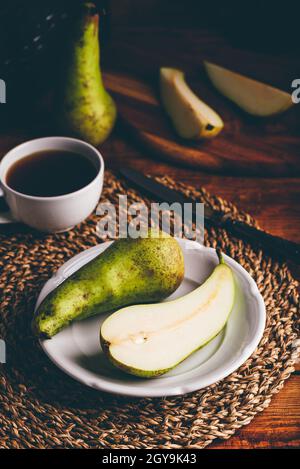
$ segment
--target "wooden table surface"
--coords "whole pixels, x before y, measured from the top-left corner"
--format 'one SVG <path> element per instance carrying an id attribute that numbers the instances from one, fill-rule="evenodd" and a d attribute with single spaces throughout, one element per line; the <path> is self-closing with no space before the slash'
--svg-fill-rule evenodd
<path id="1" fill-rule="evenodd" d="M 108 166 L 116 169 L 123 165 L 129 166 L 153 176 L 166 174 L 181 182 L 204 187 L 209 191 L 232 202 L 255 217 L 262 228 L 276 235 L 300 242 L 300 181 L 297 177 L 279 178 L 226 176 L 210 174 L 194 168 L 190 169 L 168 163 L 132 140 L 120 126 L 115 132 L 113 137 L 104 144 L 102 150 Z M 240 71 L 284 89 L 288 90 L 293 76 L 300 71 L 300 61 L 293 56 L 267 57 L 263 55 L 241 50 L 223 42 L 223 38 L 202 31 L 188 30 L 166 30 L 154 27 L 123 29 L 119 27 L 113 34 L 110 48 L 113 67 L 145 79 L 162 65 L 181 66 L 192 76 L 196 69 L 198 60 L 209 51 L 209 55 L 225 65 L 237 64 Z M 217 441 L 209 448 L 291 448 L 300 447 L 300 365 L 295 371 L 283 388 L 273 399 L 270 406 L 249 424 L 241 429 L 227 441 Z M 300 269 L 291 266 L 292 272 L 300 280 Z M 300 135 L 300 127 L 296 120 L 294 128 L 296 136 Z M 197 60 L 194 57 L 198 50 Z M 108 69 L 111 62 L 108 58 Z"/>
<path id="2" fill-rule="evenodd" d="M 300 242 L 300 215 L 299 211 L 300 189 L 299 179 L 294 178 L 278 179 L 235 177 L 226 177 L 209 174 L 197 170 L 184 169 L 153 158 L 137 147 L 134 143 L 126 142 L 120 130 L 108 141 L 104 144 L 102 150 L 107 166 L 117 169 L 121 165 L 126 165 L 153 176 L 158 176 L 166 174 L 181 182 L 191 184 L 197 187 L 202 186 L 212 193 L 222 197 L 232 202 L 255 217 L 264 229 L 276 235 L 282 236 Z M 300 447 L 300 366 L 298 365 L 296 370 L 279 393 L 273 399 L 269 407 L 255 418 L 249 425 L 244 427 L 228 440 L 224 441 L 218 440 L 208 448 L 249 448 Z M 294 273 L 300 279 L 299 271 L 294 268 Z"/>
<path id="3" fill-rule="evenodd" d="M 299 211 L 300 189 L 299 179 L 293 178 L 274 179 L 260 178 L 232 177 L 208 174 L 194 169 L 183 169 L 154 158 L 136 146 L 135 142 L 129 142 L 120 129 L 116 129 L 113 135 L 101 148 L 107 168 L 116 169 L 123 165 L 134 168 L 152 176 L 169 175 L 178 181 L 190 184 L 197 187 L 202 186 L 212 193 L 231 201 L 243 210 L 247 211 L 257 219 L 261 227 L 276 235 L 283 236 L 289 239 L 300 242 L 300 215 Z M 294 448 L 300 446 L 300 366 L 298 365 L 295 371 L 278 394 L 273 398 L 269 407 L 260 414 L 248 425 L 237 431 L 236 435 L 225 441 L 216 440 L 209 448 L 225 448 L 238 449 L 286 447 Z M 10 148 L 25 138 L 11 136 L 9 138 L 2 136 L 0 140 L 0 158 Z M 294 273 L 300 280 L 300 272 L 294 269 Z"/>
<path id="4" fill-rule="evenodd" d="M 197 169 L 189 169 L 168 163 L 154 156 L 128 137 L 121 126 L 117 126 L 111 138 L 100 147 L 105 159 L 106 166 L 115 169 L 125 165 L 151 175 L 168 175 L 181 182 L 204 187 L 209 191 L 232 202 L 255 217 L 262 228 L 272 233 L 300 243 L 300 188 L 299 179 L 294 177 L 280 178 L 226 176 L 209 174 Z M 279 393 L 273 399 L 269 407 L 227 441 L 217 441 L 209 448 L 263 448 L 286 447 L 294 448 L 300 446 L 300 365 L 296 370 Z M 130 31 L 119 31 L 113 40 L 114 59 L 128 71 L 134 64 L 137 71 L 138 64 L 133 58 L 141 60 L 146 49 L 143 49 L 142 41 L 146 40 L 149 60 L 141 72 L 146 73 L 155 66 L 156 57 L 154 48 L 149 46 L 151 36 L 157 48 L 161 46 L 157 38 L 157 34 L 150 29 L 142 34 L 136 30 Z M 0 135 L 0 157 L 17 143 L 35 135 L 34 131 L 27 134 L 13 131 Z M 282 69 L 283 75 L 277 74 L 276 79 L 282 86 L 291 78 L 287 69 L 287 60 L 282 58 Z M 179 36 L 182 42 L 183 32 L 173 32 L 172 40 Z M 300 279 L 300 272 L 292 266 L 293 273 Z M 262 79 L 267 72 L 262 65 L 261 72 Z M 184 55 L 184 48 L 182 44 L 177 50 Z M 194 36 L 189 30 L 187 37 L 192 41 Z M 190 62 L 183 60 L 184 66 L 188 68 Z M 173 64 L 173 59 L 169 59 L 169 64 Z M 167 48 L 164 42 L 163 49 Z M 172 51 L 173 56 L 175 47 Z"/>

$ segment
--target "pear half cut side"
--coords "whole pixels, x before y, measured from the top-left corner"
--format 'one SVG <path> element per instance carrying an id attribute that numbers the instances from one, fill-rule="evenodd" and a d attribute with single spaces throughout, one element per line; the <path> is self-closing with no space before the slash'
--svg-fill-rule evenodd
<path id="1" fill-rule="evenodd" d="M 162 103 L 173 124 L 174 127 L 180 137 L 187 139 L 205 139 L 215 137 L 222 129 L 224 125 L 222 119 L 214 110 L 201 100 L 200 100 L 186 83 L 184 73 L 180 70 L 169 68 L 160 68 L 160 92 Z"/>
<path id="2" fill-rule="evenodd" d="M 155 304 L 143 304 L 123 308 L 108 317 L 101 326 L 100 337 L 102 349 L 114 365 L 131 374 L 142 377 L 149 378 L 165 373 L 177 365 L 190 355 L 213 339 L 224 328 L 233 307 L 235 287 L 233 273 L 229 266 L 225 264 L 222 256 L 220 254 L 220 262 L 205 283 L 186 295 L 173 301 Z"/>
<path id="3" fill-rule="evenodd" d="M 204 61 L 206 71 L 212 83 L 219 92 L 236 104 L 246 112 L 252 115 L 263 117 L 274 115 L 285 111 L 293 105 L 291 94 L 288 93 L 271 86 L 247 77 L 212 63 Z"/>

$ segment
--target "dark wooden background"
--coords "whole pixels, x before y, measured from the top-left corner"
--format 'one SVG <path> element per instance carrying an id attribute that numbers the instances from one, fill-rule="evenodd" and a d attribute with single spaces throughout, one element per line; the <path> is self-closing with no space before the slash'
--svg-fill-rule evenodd
<path id="1" fill-rule="evenodd" d="M 300 62 L 297 50 L 297 41 L 290 41 L 294 37 L 293 22 L 297 15 L 289 12 L 290 26 L 288 33 L 278 34 L 280 24 L 286 20 L 287 8 L 282 11 L 276 4 L 269 10 L 267 21 L 263 16 L 267 10 L 259 11 L 257 4 L 267 2 L 225 2 L 226 9 L 221 1 L 214 2 L 214 7 L 204 2 L 189 0 L 172 2 L 156 0 L 111 0 L 112 17 L 110 39 L 103 56 L 104 69 L 108 72 L 119 70 L 131 74 L 139 79 L 152 80 L 157 73 L 157 66 L 166 64 L 183 68 L 189 73 L 194 74 L 203 57 L 207 47 L 214 52 L 215 59 L 227 65 L 234 64 L 240 71 L 289 91 L 292 79 L 300 77 Z M 269 177 L 264 173 L 258 177 L 238 176 L 207 173 L 198 169 L 191 169 L 168 163 L 139 144 L 119 122 L 111 137 L 100 147 L 107 167 L 117 169 L 121 166 L 129 166 L 151 175 L 168 175 L 179 181 L 198 186 L 204 186 L 207 190 L 232 202 L 255 217 L 262 228 L 276 235 L 300 242 L 300 186 L 298 177 Z M 227 441 L 217 441 L 209 448 L 270 448 L 285 447 L 294 448 L 300 446 L 300 369 L 299 364 L 283 389 L 273 399 L 269 407 Z M 0 129 L 0 157 L 16 144 L 34 136 L 54 134 L 55 130 L 46 126 L 48 117 L 45 113 L 41 122 L 43 129 L 26 124 Z M 290 121 L 293 128 L 294 145 L 299 145 L 300 158 L 300 103 L 291 116 L 284 117 L 284 126 L 278 121 L 278 130 L 274 138 L 284 146 L 286 122 Z M 295 266 L 291 266 L 295 275 L 300 279 L 300 272 Z"/>
<path id="2" fill-rule="evenodd" d="M 165 63 L 180 67 L 193 73 L 205 50 L 204 43 L 215 44 L 215 55 L 225 65 L 235 64 L 235 68 L 256 78 L 288 91 L 292 79 L 300 77 L 300 62 L 298 54 L 286 43 L 278 44 L 277 21 L 280 25 L 280 9 L 274 4 L 274 23 L 265 28 L 261 24 L 262 18 L 256 22 L 257 37 L 248 31 L 253 18 L 257 17 L 255 0 L 252 4 L 253 9 L 243 1 L 239 12 L 229 11 L 229 23 L 237 17 L 244 21 L 244 30 L 238 26 L 228 36 L 228 27 L 221 24 L 224 17 L 221 6 L 218 17 L 210 22 L 212 7 L 205 8 L 203 2 L 199 2 L 195 10 L 195 2 L 173 2 L 173 8 L 171 12 L 170 2 L 146 1 L 141 8 L 141 2 L 128 0 L 124 2 L 112 1 L 112 10 L 115 14 L 112 25 L 111 48 L 113 54 L 107 61 L 107 68 L 118 69 L 122 64 L 122 70 L 140 77 L 153 74 L 154 67 Z M 109 166 L 116 169 L 122 165 L 130 166 L 152 176 L 166 174 L 179 181 L 198 186 L 203 186 L 211 192 L 231 201 L 255 217 L 262 228 L 276 235 L 300 242 L 300 182 L 298 178 L 271 178 L 262 173 L 260 177 L 238 177 L 209 174 L 198 170 L 185 168 L 164 162 L 129 138 L 120 125 L 112 138 L 103 145 L 103 152 Z M 255 418 L 252 423 L 240 430 L 229 440 L 216 442 L 209 448 L 255 448 L 300 447 L 300 366 L 296 370 L 279 394 L 274 397 L 269 408 Z M 296 138 L 300 138 L 300 118 L 293 117 Z M 227 54 L 218 49 L 225 40 L 226 44 Z M 296 276 L 300 279 L 300 271 L 291 266 Z M 291 23 L 290 37 L 296 33 Z M 251 10 L 248 14 L 250 21 L 247 25 L 247 9 Z M 225 2 L 229 10 L 232 2 Z M 300 116 L 300 105 L 295 116 Z M 297 140 L 300 158 L 300 140 Z M 285 135 L 279 133 L 283 141 Z"/>

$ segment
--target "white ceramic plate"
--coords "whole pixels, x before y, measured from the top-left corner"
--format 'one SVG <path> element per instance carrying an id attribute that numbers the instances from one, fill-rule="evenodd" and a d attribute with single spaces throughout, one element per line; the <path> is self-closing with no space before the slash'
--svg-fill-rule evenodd
<path id="1" fill-rule="evenodd" d="M 41 346 L 53 362 L 70 376 L 95 389 L 123 395 L 138 396 L 167 396 L 188 393 L 210 385 L 224 378 L 235 370 L 253 353 L 263 334 L 266 314 L 263 300 L 253 279 L 240 265 L 228 256 L 224 256 L 226 262 L 234 271 L 237 287 L 235 305 L 226 326 L 216 338 L 165 375 L 150 379 L 143 379 L 128 375 L 112 366 L 103 354 L 99 342 L 99 329 L 106 315 L 96 316 L 83 321 L 74 323 L 49 340 L 41 340 Z M 204 247 L 195 242 L 186 240 L 178 240 L 184 253 L 185 265 L 185 277 L 180 287 L 168 299 L 179 297 L 194 289 L 208 277 L 218 262 L 214 249 Z M 64 264 L 44 286 L 37 301 L 36 308 L 49 292 L 58 286 L 61 282 L 86 263 L 105 250 L 112 242 L 108 242 L 96 246 L 77 255 Z"/>

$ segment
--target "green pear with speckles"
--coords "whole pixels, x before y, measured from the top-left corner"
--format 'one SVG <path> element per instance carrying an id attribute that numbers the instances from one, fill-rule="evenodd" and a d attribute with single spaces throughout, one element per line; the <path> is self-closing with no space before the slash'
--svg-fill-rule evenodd
<path id="1" fill-rule="evenodd" d="M 175 291 L 182 281 L 184 274 L 184 263 L 182 251 L 177 241 L 163 232 L 157 233 L 150 231 L 148 237 L 133 239 L 129 238 L 117 240 L 101 254 L 73 274 L 48 295 L 37 310 L 33 322 L 33 330 L 38 336 L 50 338 L 73 321 L 84 319 L 97 314 L 114 311 L 124 306 L 132 304 L 157 302 L 165 298 Z"/>
<path id="2" fill-rule="evenodd" d="M 75 36 L 69 48 L 67 58 L 67 62 L 63 71 L 63 80 L 61 84 L 61 96 L 59 99 L 59 104 L 58 119 L 61 125 L 62 130 L 73 136 L 78 137 L 94 145 L 98 145 L 108 137 L 114 125 L 116 118 L 116 107 L 112 98 L 105 89 L 102 79 L 100 67 L 100 48 L 98 35 L 99 25 L 99 16 L 95 11 L 95 7 L 92 3 L 83 4 L 83 13 L 78 22 L 74 32 Z"/>

